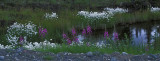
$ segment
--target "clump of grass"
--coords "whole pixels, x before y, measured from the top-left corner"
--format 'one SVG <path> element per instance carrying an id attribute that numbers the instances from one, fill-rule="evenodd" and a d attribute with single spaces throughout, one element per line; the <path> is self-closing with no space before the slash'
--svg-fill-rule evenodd
<path id="1" fill-rule="evenodd" d="M 52 60 L 54 58 L 52 56 L 48 55 L 46 56 L 44 56 L 43 59 L 46 60 Z"/>

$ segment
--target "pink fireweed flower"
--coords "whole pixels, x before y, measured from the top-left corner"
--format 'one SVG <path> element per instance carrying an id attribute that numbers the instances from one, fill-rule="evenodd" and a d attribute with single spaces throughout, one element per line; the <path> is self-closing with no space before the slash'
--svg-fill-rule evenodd
<path id="1" fill-rule="evenodd" d="M 73 36 L 77 34 L 76 33 L 75 28 L 72 29 L 72 34 Z"/>
<path id="2" fill-rule="evenodd" d="M 118 37 L 118 33 L 114 32 L 114 39 L 119 40 Z"/>
<path id="3" fill-rule="evenodd" d="M 47 29 L 45 29 L 41 32 L 43 32 L 43 38 L 47 32 Z"/>
<path id="4" fill-rule="evenodd" d="M 21 35 L 19 38 L 20 42 L 23 42 L 24 39 Z"/>
<path id="5" fill-rule="evenodd" d="M 67 37 L 67 36 L 64 32 L 63 34 L 63 38 L 66 39 Z"/>
<path id="6" fill-rule="evenodd" d="M 39 35 L 45 37 L 46 33 L 47 33 L 47 29 L 40 28 L 39 31 Z"/>
<path id="7" fill-rule="evenodd" d="M 42 32 L 42 28 L 39 28 L 39 33 L 41 36 Z"/>
<path id="8" fill-rule="evenodd" d="M 78 38 L 76 37 L 74 37 L 73 40 L 74 42 L 78 42 Z"/>
<path id="9" fill-rule="evenodd" d="M 68 37 L 67 42 L 69 44 L 73 43 L 72 42 Z"/>
<path id="10" fill-rule="evenodd" d="M 24 38 L 25 37 L 20 36 L 19 39 L 19 44 L 23 44 Z"/>
<path id="11" fill-rule="evenodd" d="M 88 24 L 87 29 L 87 33 L 89 33 L 87 34 L 92 33 L 91 28 Z"/>
<path id="12" fill-rule="evenodd" d="M 106 35 L 108 39 L 109 37 L 108 31 L 107 33 L 105 30 L 104 34 L 104 38 L 106 38 Z"/>
<path id="13" fill-rule="evenodd" d="M 86 35 L 86 30 L 84 29 L 83 28 L 82 35 Z"/>

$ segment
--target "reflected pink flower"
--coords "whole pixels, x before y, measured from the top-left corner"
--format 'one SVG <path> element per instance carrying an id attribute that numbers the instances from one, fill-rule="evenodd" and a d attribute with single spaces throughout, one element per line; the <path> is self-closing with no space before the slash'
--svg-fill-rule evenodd
<path id="1" fill-rule="evenodd" d="M 77 34 L 76 33 L 75 28 L 72 29 L 72 34 L 73 36 Z"/>
<path id="2" fill-rule="evenodd" d="M 92 33 L 91 27 L 88 25 L 87 27 L 87 31 L 88 35 L 90 33 Z"/>
<path id="3" fill-rule="evenodd" d="M 104 38 L 106 38 L 106 35 L 108 39 L 109 37 L 108 31 L 107 33 L 105 30 L 104 34 Z"/>
<path id="4" fill-rule="evenodd" d="M 86 35 L 86 30 L 84 29 L 83 28 L 82 35 Z"/>

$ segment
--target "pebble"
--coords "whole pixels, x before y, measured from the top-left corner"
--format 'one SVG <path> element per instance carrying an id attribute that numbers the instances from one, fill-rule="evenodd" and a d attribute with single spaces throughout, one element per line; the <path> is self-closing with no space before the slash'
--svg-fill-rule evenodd
<path id="1" fill-rule="evenodd" d="M 16 56 L 15 59 L 17 61 L 19 60 Z"/>
<path id="2" fill-rule="evenodd" d="M 93 53 L 92 52 L 88 52 L 85 54 L 89 57 L 93 56 Z"/>
<path id="3" fill-rule="evenodd" d="M 131 61 L 143 61 L 142 57 L 137 55 L 135 57 L 134 55 L 131 59 Z"/>
<path id="4" fill-rule="evenodd" d="M 112 56 L 111 61 L 117 61 L 117 60 L 114 56 L 113 58 Z"/>
<path id="5" fill-rule="evenodd" d="M 100 52 L 96 51 L 97 52 L 93 52 L 94 55 L 100 55 Z"/>
<path id="6" fill-rule="evenodd" d="M 4 60 L 4 56 L 0 56 L 0 60 Z"/>
<path id="7" fill-rule="evenodd" d="M 21 52 L 25 49 L 22 47 L 19 48 L 18 47 L 16 51 L 19 53 L 23 53 Z"/>
<path id="8" fill-rule="evenodd" d="M 119 52 L 115 52 L 111 54 L 114 56 L 120 55 L 120 53 Z"/>
<path id="9" fill-rule="evenodd" d="M 10 56 L 8 54 L 5 56 Z"/>

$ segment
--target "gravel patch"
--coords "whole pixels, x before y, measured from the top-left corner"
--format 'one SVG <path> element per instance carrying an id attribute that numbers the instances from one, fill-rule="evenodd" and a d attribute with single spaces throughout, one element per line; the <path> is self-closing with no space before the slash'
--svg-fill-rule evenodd
<path id="1" fill-rule="evenodd" d="M 61 52 L 56 54 L 49 52 L 42 52 L 29 50 L 21 49 L 0 49 L 0 61 L 160 61 L 160 54 L 151 54 L 145 55 L 147 54 L 137 55 L 133 55 L 123 52 L 121 55 L 119 52 L 115 52 L 111 54 L 102 54 L 99 52 L 95 52 L 79 53 L 75 53 Z"/>

